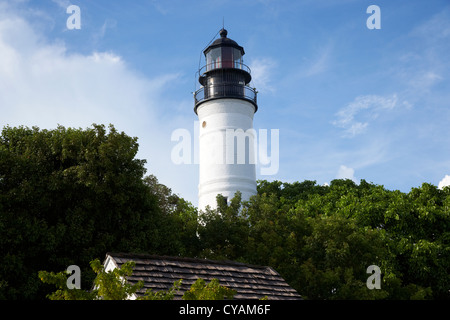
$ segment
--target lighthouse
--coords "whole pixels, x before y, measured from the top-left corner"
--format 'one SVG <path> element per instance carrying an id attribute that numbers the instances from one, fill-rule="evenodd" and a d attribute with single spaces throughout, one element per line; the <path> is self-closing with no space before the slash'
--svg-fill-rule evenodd
<path id="1" fill-rule="evenodd" d="M 242 200 L 248 200 L 251 196 L 256 194 L 255 148 L 256 134 L 253 128 L 253 117 L 258 108 L 257 103 L 257 90 L 249 86 L 251 79 L 251 69 L 243 63 L 244 48 L 228 37 L 228 31 L 222 28 L 219 33 L 220 37 L 213 42 L 203 51 L 206 63 L 199 71 L 199 82 L 202 87 L 194 93 L 195 105 L 194 110 L 199 120 L 199 171 L 198 204 L 199 209 L 203 210 L 208 206 L 217 208 L 216 198 L 219 193 L 230 201 L 238 190 L 242 193 Z"/>

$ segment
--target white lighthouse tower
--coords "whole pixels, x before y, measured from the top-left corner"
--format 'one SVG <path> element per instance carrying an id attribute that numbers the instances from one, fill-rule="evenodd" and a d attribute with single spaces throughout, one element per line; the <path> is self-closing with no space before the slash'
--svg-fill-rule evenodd
<path id="1" fill-rule="evenodd" d="M 202 87 L 195 92 L 195 106 L 194 110 L 199 119 L 199 201 L 198 206 L 201 211 L 209 205 L 212 208 L 216 208 L 216 197 L 219 193 L 230 200 L 237 191 L 241 191 L 243 200 L 248 200 L 251 196 L 256 194 L 255 151 L 255 133 L 253 129 L 253 117 L 258 108 L 256 99 L 257 93 L 255 89 L 248 86 L 251 79 L 250 70 L 243 62 L 244 49 L 234 41 L 227 37 L 227 31 L 223 28 L 220 32 L 220 38 L 216 40 L 204 50 L 206 65 L 199 70 L 199 81 Z"/>

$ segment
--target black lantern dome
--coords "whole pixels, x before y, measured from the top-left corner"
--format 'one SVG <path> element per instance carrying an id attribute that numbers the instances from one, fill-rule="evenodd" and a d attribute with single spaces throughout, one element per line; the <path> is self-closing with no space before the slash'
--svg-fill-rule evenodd
<path id="1" fill-rule="evenodd" d="M 228 31 L 222 28 L 220 31 L 220 38 L 216 40 L 203 51 L 207 63 L 199 71 L 199 81 L 202 87 L 195 92 L 195 106 L 194 110 L 197 114 L 197 107 L 202 103 L 209 100 L 223 98 L 233 98 L 246 100 L 251 102 L 255 107 L 255 112 L 257 108 L 256 97 L 256 90 L 247 86 L 251 79 L 250 68 L 243 63 L 244 48 L 239 45 L 233 40 L 227 37 Z"/>
<path id="2" fill-rule="evenodd" d="M 227 38 L 228 33 L 226 29 L 221 29 L 219 33 L 220 34 L 220 38 L 216 39 L 213 43 L 204 50 L 204 54 L 206 55 L 211 49 L 223 46 L 233 47 L 237 49 L 241 52 L 241 56 L 245 54 L 243 47 L 239 46 L 235 41 L 229 38 Z"/>

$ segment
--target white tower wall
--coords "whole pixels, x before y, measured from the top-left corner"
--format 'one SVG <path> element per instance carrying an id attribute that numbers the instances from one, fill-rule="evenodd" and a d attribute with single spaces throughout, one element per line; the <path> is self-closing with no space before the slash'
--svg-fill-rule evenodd
<path id="1" fill-rule="evenodd" d="M 256 193 L 255 148 L 256 137 L 253 128 L 253 118 L 255 111 L 255 106 L 250 102 L 240 99 L 221 98 L 203 102 L 198 106 L 197 111 L 200 126 L 199 137 L 199 209 L 204 210 L 208 205 L 212 208 L 217 208 L 216 199 L 217 194 L 221 194 L 230 200 L 238 189 L 242 194 L 242 199 L 247 200 Z"/>

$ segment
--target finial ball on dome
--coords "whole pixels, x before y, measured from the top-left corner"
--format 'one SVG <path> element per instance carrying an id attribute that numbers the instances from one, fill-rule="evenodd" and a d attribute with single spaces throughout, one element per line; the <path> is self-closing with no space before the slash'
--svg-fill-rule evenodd
<path id="1" fill-rule="evenodd" d="M 222 38 L 226 37 L 228 33 L 226 29 L 221 29 L 220 32 L 221 33 L 219 33 Z"/>

